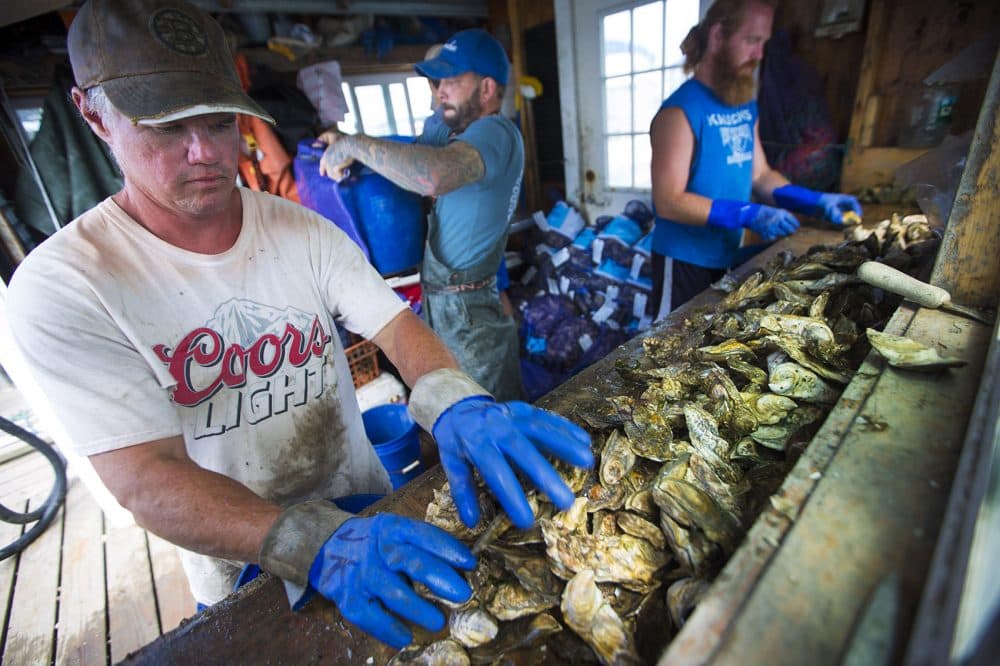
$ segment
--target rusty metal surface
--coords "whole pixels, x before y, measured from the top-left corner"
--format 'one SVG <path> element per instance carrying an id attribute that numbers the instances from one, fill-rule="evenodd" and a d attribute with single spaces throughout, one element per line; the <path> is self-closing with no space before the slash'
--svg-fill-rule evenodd
<path id="1" fill-rule="evenodd" d="M 125 664 L 204 663 L 382 664 L 395 652 L 347 624 L 332 605 L 322 599 L 314 599 L 301 611 L 293 613 L 289 610 L 280 582 L 264 575 L 219 604 L 196 616 L 124 660 Z M 538 401 L 538 405 L 572 418 L 575 412 L 621 391 L 618 376 L 613 370 L 614 360 L 623 357 L 637 357 L 641 352 L 641 336 L 637 336 Z M 445 481 L 442 470 L 438 465 L 362 513 L 386 511 L 422 518 L 433 491 Z M 804 227 L 798 234 L 775 244 L 735 272 L 745 275 L 781 251 L 787 249 L 799 254 L 816 244 L 839 242 L 840 232 Z M 699 308 L 718 300 L 719 293 L 706 291 L 645 335 L 668 335 L 672 326 Z"/>

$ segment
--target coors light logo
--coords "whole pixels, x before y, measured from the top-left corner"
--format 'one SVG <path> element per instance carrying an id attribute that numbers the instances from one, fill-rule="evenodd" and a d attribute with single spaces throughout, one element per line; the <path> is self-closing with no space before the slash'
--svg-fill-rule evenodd
<path id="1" fill-rule="evenodd" d="M 216 435 L 239 426 L 243 419 L 252 424 L 286 411 L 290 406 L 303 404 L 322 393 L 326 384 L 324 354 L 332 339 L 317 316 L 293 308 L 279 309 L 240 299 L 231 299 L 218 308 L 210 321 L 188 333 L 173 347 L 158 343 L 153 349 L 158 358 L 165 364 L 176 383 L 171 396 L 177 405 L 199 409 L 195 438 Z"/>

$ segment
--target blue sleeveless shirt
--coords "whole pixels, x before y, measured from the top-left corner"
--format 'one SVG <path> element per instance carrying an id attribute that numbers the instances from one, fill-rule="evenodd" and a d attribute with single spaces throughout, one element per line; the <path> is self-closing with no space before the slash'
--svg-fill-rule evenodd
<path id="1" fill-rule="evenodd" d="M 705 84 L 690 78 L 661 104 L 661 108 L 677 107 L 683 111 L 694 134 L 694 149 L 687 190 L 711 199 L 750 201 L 754 150 L 754 128 L 759 114 L 756 100 L 740 106 L 726 106 Z M 724 229 L 712 226 L 691 226 L 657 216 L 653 239 L 653 250 L 657 253 L 707 268 L 720 269 L 732 267 L 736 261 L 743 229 Z"/>

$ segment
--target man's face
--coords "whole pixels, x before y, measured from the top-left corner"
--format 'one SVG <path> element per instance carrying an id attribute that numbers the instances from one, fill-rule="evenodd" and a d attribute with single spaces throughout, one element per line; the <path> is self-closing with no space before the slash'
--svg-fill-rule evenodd
<path id="1" fill-rule="evenodd" d="M 443 110 L 443 120 L 451 129 L 459 133 L 463 131 L 474 121 L 484 115 L 481 100 L 481 77 L 471 72 L 468 72 L 455 77 L 441 79 L 438 89 L 438 97 Z"/>
<path id="2" fill-rule="evenodd" d="M 169 212 L 192 218 L 206 217 L 225 210 L 235 186 L 239 148 L 239 136 L 235 114 L 223 113 L 202 115 L 154 126 L 135 125 L 124 115 L 113 111 L 106 125 L 109 130 L 111 149 L 125 177 L 127 194 L 132 198 L 141 197 Z"/>
<path id="3" fill-rule="evenodd" d="M 771 35 L 773 20 L 773 9 L 766 5 L 755 3 L 747 5 L 742 23 L 737 30 L 726 38 L 721 49 L 716 55 L 715 68 L 718 80 L 717 84 L 720 97 L 728 104 L 739 105 L 749 102 L 753 97 L 755 90 L 754 74 L 763 57 L 764 46 Z"/>

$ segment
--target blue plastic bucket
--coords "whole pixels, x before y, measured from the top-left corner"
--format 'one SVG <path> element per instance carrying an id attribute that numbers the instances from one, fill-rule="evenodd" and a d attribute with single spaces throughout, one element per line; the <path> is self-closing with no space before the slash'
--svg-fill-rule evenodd
<path id="1" fill-rule="evenodd" d="M 344 199 L 344 194 L 337 182 L 319 173 L 319 162 L 325 150 L 325 144 L 314 145 L 315 139 L 303 139 L 298 143 L 297 152 L 293 164 L 296 186 L 300 201 L 305 206 L 327 218 L 335 224 L 362 249 L 366 257 L 370 259 L 370 249 L 359 231 L 355 215 L 349 210 Z"/>
<path id="2" fill-rule="evenodd" d="M 424 470 L 420 458 L 420 448 L 417 424 L 411 418 L 405 405 L 393 404 L 375 406 L 362 414 L 365 431 L 383 465 L 389 474 L 393 489 L 397 489 L 417 476 Z"/>
<path id="3" fill-rule="evenodd" d="M 340 191 L 345 205 L 355 222 L 369 250 L 371 262 L 381 274 L 386 275 L 401 272 L 416 266 L 422 261 L 426 232 L 426 224 L 422 198 L 419 194 L 402 189 L 386 178 L 366 167 L 352 167 L 352 175 L 340 182 Z M 411 143 L 412 137 L 387 136 L 382 138 Z"/>

